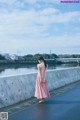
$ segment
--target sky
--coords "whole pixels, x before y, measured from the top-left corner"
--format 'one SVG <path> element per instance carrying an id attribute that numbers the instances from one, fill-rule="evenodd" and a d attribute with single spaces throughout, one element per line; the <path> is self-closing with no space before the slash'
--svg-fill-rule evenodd
<path id="1" fill-rule="evenodd" d="M 65 54 L 80 54 L 80 3 L 61 3 L 60 0 L 0 0 L 0 53 L 3 54 L 5 53 L 23 55 L 27 54 L 46 53 Z"/>

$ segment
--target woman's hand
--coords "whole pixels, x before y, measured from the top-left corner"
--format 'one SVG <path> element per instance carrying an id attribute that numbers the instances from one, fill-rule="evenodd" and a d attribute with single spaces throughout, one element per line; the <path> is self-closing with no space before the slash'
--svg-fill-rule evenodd
<path id="1" fill-rule="evenodd" d="M 41 77 L 40 79 L 40 83 L 42 83 Z"/>
<path id="2" fill-rule="evenodd" d="M 44 81 L 40 80 L 40 83 L 46 83 L 46 81 Z"/>

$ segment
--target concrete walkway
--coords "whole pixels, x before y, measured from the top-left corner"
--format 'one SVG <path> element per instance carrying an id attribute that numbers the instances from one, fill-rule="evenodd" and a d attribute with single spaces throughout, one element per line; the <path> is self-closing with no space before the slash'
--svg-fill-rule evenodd
<path id="1" fill-rule="evenodd" d="M 9 120 L 80 120 L 80 82 L 76 82 L 78 83 L 75 83 L 65 87 L 63 87 L 57 90 L 51 92 L 51 98 L 45 101 L 45 103 L 39 104 L 38 105 L 38 101 L 34 102 L 35 103 L 29 106 L 24 108 L 25 109 L 20 109 L 19 111 L 15 111 L 15 109 L 9 116 Z"/>

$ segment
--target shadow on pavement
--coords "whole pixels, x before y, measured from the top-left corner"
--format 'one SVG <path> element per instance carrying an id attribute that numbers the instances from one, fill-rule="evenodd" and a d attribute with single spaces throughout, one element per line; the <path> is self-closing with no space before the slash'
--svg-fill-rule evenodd
<path id="1" fill-rule="evenodd" d="M 41 104 L 73 104 L 80 103 L 80 101 L 63 101 L 51 100 L 47 100 L 49 101 L 44 101 L 46 102 Z"/>

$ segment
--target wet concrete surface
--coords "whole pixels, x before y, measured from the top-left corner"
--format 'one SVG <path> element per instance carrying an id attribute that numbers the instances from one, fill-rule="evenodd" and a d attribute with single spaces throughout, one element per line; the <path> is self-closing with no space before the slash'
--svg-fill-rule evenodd
<path id="1" fill-rule="evenodd" d="M 80 82 L 78 82 L 73 84 L 72 84 L 65 87 L 60 88 L 56 90 L 51 91 L 51 98 L 47 99 L 44 103 L 39 104 L 37 100 L 35 98 L 30 101 L 23 103 L 19 105 L 13 106 L 15 107 L 3 109 L 3 111 L 8 111 L 9 113 L 9 120 L 80 120 Z"/>

